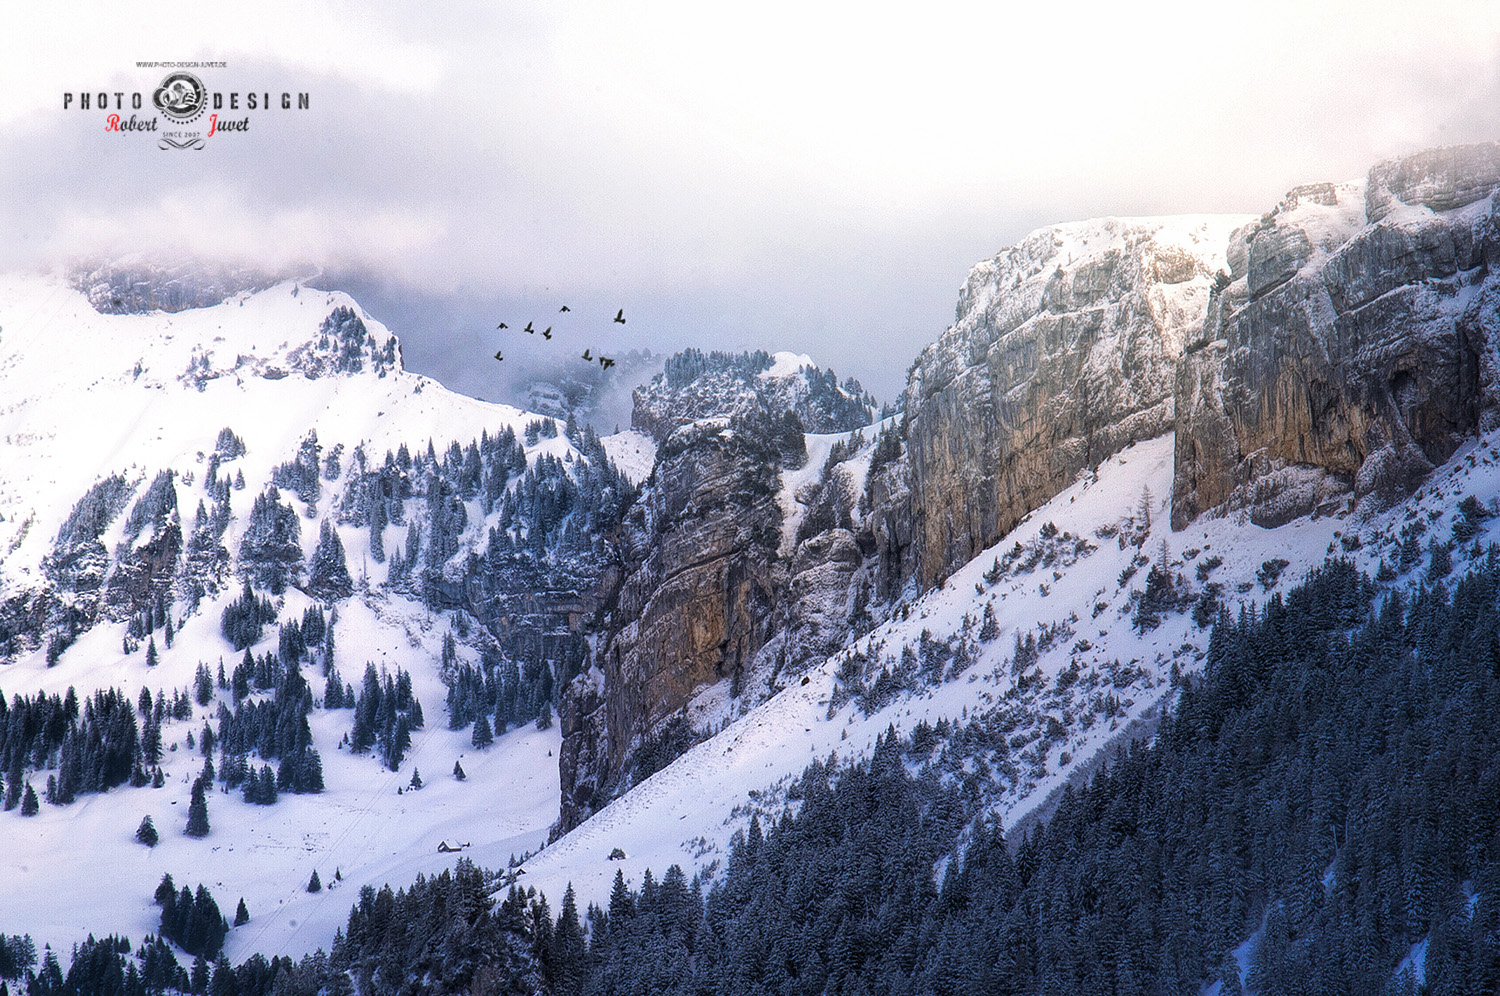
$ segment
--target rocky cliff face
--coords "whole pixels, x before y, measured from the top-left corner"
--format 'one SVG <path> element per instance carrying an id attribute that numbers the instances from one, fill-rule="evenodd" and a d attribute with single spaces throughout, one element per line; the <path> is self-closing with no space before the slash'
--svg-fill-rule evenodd
<path id="1" fill-rule="evenodd" d="M 580 822 L 629 781 L 634 751 L 663 719 L 680 711 L 701 685 L 741 676 L 766 639 L 776 595 L 774 570 L 782 516 L 777 501 L 779 456 L 767 443 L 720 420 L 685 426 L 670 435 L 659 452 L 654 482 L 641 496 L 621 530 L 619 544 L 621 580 L 606 621 L 594 668 L 570 686 L 562 706 L 560 829 L 566 830 Z"/>
<path id="2" fill-rule="evenodd" d="M 853 428 L 860 391 L 782 356 L 674 357 L 659 380 L 636 394 L 635 427 L 665 441 L 653 481 L 624 529 L 619 582 L 594 670 L 571 686 L 564 707 L 562 829 L 575 825 L 626 785 L 700 687 L 732 676 L 750 700 L 841 646 L 911 590 L 933 586 L 1107 456 L 1132 443 L 1176 431 L 1175 527 L 1206 511 L 1241 510 L 1266 526 L 1363 498 L 1378 502 L 1404 494 L 1473 431 L 1500 424 L 1500 282 L 1489 275 L 1500 255 L 1500 156 L 1495 145 L 1432 151 L 1377 166 L 1366 182 L 1299 186 L 1266 216 L 1104 220 L 1045 228 L 974 268 L 961 292 L 955 323 L 917 358 L 908 379 L 903 426 L 801 473 L 787 440 L 807 429 Z M 727 417 L 750 412 L 765 420 L 764 439 L 726 429 Z M 780 514 L 773 498 L 778 470 L 784 487 Z"/>
<path id="3" fill-rule="evenodd" d="M 907 386 L 912 500 L 918 518 L 919 582 L 928 587 L 1006 533 L 1030 511 L 1066 487 L 1081 472 L 1126 445 L 1170 431 L 1174 417 L 1176 367 L 1184 342 L 1198 337 L 1214 274 L 1225 265 L 1224 248 L 1228 234 L 1243 218 L 1197 217 L 1172 219 L 1109 219 L 1045 228 L 974 268 L 961 292 L 955 323 L 917 358 Z"/>
<path id="4" fill-rule="evenodd" d="M 1344 507 L 1351 500 L 1377 507 L 1409 492 L 1436 465 L 1449 457 L 1468 433 L 1500 423 L 1500 390 L 1494 344 L 1500 283 L 1491 273 L 1500 255 L 1500 144 L 1434 150 L 1376 165 L 1365 182 L 1299 186 L 1259 221 L 1235 232 L 1228 247 L 1229 280 L 1220 284 L 1209 306 L 1204 335 L 1190 346 L 1178 373 L 1173 525 L 1180 528 L 1205 511 L 1247 509 L 1252 521 L 1271 526 L 1323 508 Z"/>

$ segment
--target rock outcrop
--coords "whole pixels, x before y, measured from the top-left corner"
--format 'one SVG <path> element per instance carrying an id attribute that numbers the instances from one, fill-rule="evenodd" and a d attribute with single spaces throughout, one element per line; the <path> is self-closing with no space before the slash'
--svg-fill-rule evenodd
<path id="1" fill-rule="evenodd" d="M 929 587 L 1009 531 L 1025 515 L 1070 484 L 1078 474 L 1128 444 L 1157 436 L 1173 427 L 1176 369 L 1184 342 L 1197 338 L 1215 274 L 1223 267 L 1227 234 L 1246 219 L 1209 216 L 1153 219 L 1108 219 L 1045 228 L 973 269 L 959 299 L 955 323 L 916 359 L 906 393 L 913 506 L 919 519 L 919 583 Z"/>
<path id="2" fill-rule="evenodd" d="M 1491 273 L 1500 255 L 1500 143 L 1428 151 L 1375 166 L 1365 182 L 1299 186 L 1259 221 L 1234 232 L 1228 250 L 1229 278 L 1212 296 L 1202 338 L 1190 345 L 1178 373 L 1173 525 L 1179 529 L 1203 512 L 1247 509 L 1252 520 L 1269 527 L 1315 511 L 1364 502 L 1372 509 L 1404 496 L 1472 432 L 1500 423 L 1500 375 L 1494 353 L 1500 283 Z"/>
<path id="3" fill-rule="evenodd" d="M 777 593 L 774 572 L 782 515 L 777 503 L 779 456 L 767 443 L 718 419 L 676 429 L 660 449 L 654 479 L 621 528 L 618 548 L 622 577 L 610 607 L 593 669 L 570 686 L 561 710 L 562 729 L 560 830 L 575 826 L 629 782 L 633 752 L 663 719 L 681 711 L 699 687 L 725 678 L 738 679 L 766 640 Z"/>

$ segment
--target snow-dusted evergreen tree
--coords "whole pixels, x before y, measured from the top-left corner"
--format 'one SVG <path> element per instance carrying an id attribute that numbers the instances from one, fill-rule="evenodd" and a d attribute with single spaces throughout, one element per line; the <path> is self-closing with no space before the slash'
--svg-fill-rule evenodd
<path id="1" fill-rule="evenodd" d="M 320 477 L 320 447 L 315 429 L 310 431 L 300 444 L 298 453 L 294 460 L 277 466 L 272 470 L 272 484 L 292 491 L 306 504 L 315 506 L 321 494 Z"/>
<path id="2" fill-rule="evenodd" d="M 147 526 L 159 530 L 170 515 L 177 510 L 177 501 L 173 472 L 169 469 L 160 472 L 155 476 L 146 491 L 133 507 L 126 521 L 125 536 L 133 541 Z"/>
<path id="3" fill-rule="evenodd" d="M 239 551 L 241 566 L 248 579 L 279 594 L 289 583 L 294 583 L 300 571 L 302 557 L 299 520 L 294 510 L 281 502 L 279 490 L 274 487 L 256 497 Z"/>
<path id="4" fill-rule="evenodd" d="M 367 516 L 370 533 L 370 551 L 372 559 L 377 563 L 385 562 L 383 532 L 388 523 L 386 503 L 382 493 L 380 479 L 373 478 L 369 487 Z"/>
<path id="5" fill-rule="evenodd" d="M 218 435 L 214 452 L 225 462 L 232 460 L 245 453 L 247 449 L 242 439 L 236 435 L 230 427 L 224 426 Z"/>
<path id="6" fill-rule="evenodd" d="M 186 835 L 198 838 L 206 836 L 210 831 L 203 780 L 195 780 L 192 791 L 187 823 L 185 831 Z"/>
<path id="7" fill-rule="evenodd" d="M 324 519 L 321 525 L 319 543 L 312 556 L 308 571 L 308 592 L 322 598 L 331 600 L 349 595 L 353 586 L 347 567 L 343 544 L 329 520 Z"/>
<path id="8" fill-rule="evenodd" d="M 159 840 L 159 835 L 150 816 L 146 815 L 142 820 L 135 834 L 135 840 L 149 847 L 155 847 Z"/>

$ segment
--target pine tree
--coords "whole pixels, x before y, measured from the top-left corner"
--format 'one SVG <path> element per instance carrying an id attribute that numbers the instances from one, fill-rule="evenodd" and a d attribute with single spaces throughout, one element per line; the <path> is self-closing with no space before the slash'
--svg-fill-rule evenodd
<path id="1" fill-rule="evenodd" d="M 471 741 L 473 746 L 479 749 L 485 749 L 493 743 L 494 737 L 489 722 L 485 715 L 481 714 L 476 721 L 473 729 Z"/>
<path id="2" fill-rule="evenodd" d="M 251 919 L 243 897 L 241 897 L 238 904 L 233 925 L 237 927 L 246 923 Z"/>
<path id="3" fill-rule="evenodd" d="M 207 706 L 212 700 L 214 692 L 214 683 L 212 674 L 205 663 L 200 662 L 195 675 L 195 698 L 200 706 Z"/>
<path id="4" fill-rule="evenodd" d="M 187 824 L 185 831 L 186 835 L 197 838 L 205 837 L 210 831 L 203 781 L 197 779 L 193 786 Z"/>
<path id="5" fill-rule="evenodd" d="M 419 771 L 414 766 L 413 774 L 408 786 L 409 790 L 418 790 L 422 788 L 424 783 L 420 777 Z"/>
<path id="6" fill-rule="evenodd" d="M 308 589 L 311 593 L 325 599 L 333 599 L 349 595 L 353 586 L 347 567 L 343 544 L 329 520 L 325 519 L 322 523 L 319 542 L 310 562 Z"/>
<path id="7" fill-rule="evenodd" d="M 158 655 L 153 636 L 149 641 L 145 661 L 148 666 L 154 667 L 158 662 Z"/>
<path id="8" fill-rule="evenodd" d="M 999 626 L 992 601 L 986 603 L 981 627 L 978 635 L 981 642 L 991 642 L 999 636 Z"/>
<path id="9" fill-rule="evenodd" d="M 307 893 L 319 893 L 322 889 L 322 884 L 316 870 L 314 870 L 306 887 Z"/>
<path id="10" fill-rule="evenodd" d="M 155 847 L 159 840 L 159 835 L 150 816 L 146 815 L 142 820 L 135 834 L 135 840 L 149 847 Z"/>
<path id="11" fill-rule="evenodd" d="M 22 816 L 36 816 L 39 812 L 39 801 L 32 785 L 28 782 L 25 787 L 24 795 L 20 811 Z"/>
<path id="12" fill-rule="evenodd" d="M 581 992 L 587 976 L 587 950 L 581 925 L 578 918 L 574 891 L 570 882 L 565 893 L 553 936 L 553 955 L 552 962 L 554 990 L 560 996 L 576 996 Z"/>
<path id="13" fill-rule="evenodd" d="M 383 533 L 388 521 L 385 501 L 379 480 L 372 479 L 368 501 L 369 509 L 368 515 L 370 534 L 370 555 L 377 564 L 385 561 Z"/>
<path id="14" fill-rule="evenodd" d="M 453 772 L 453 777 L 460 782 L 466 780 L 466 774 L 459 761 L 455 760 Z"/>

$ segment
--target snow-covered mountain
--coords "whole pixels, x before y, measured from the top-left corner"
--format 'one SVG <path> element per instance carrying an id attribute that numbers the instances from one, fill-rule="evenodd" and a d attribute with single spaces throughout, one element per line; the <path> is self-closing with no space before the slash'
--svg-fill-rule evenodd
<path id="1" fill-rule="evenodd" d="M 735 836 L 797 809 L 808 762 L 866 758 L 887 731 L 899 733 L 976 812 L 995 814 L 1015 840 L 1131 740 L 1144 738 L 1204 665 L 1213 620 L 1277 597 L 1330 556 L 1343 557 L 1386 587 L 1411 589 L 1482 562 L 1500 497 L 1500 442 L 1491 409 L 1500 148 L 1437 151 L 1376 167 L 1364 183 L 1300 186 L 1263 218 L 1110 219 L 1045 228 L 973 269 L 952 326 L 916 359 L 901 410 L 876 420 L 873 398 L 793 354 L 681 354 L 636 395 L 632 429 L 604 439 L 529 412 L 461 397 L 402 369 L 396 338 L 346 296 L 287 281 L 187 311 L 102 314 L 68 282 L 18 275 L 0 281 L 0 689 L 20 697 L 4 719 L 7 854 L 0 909 L 39 940 L 64 945 L 89 933 L 154 931 L 156 881 L 202 882 L 227 906 L 243 895 L 252 920 L 229 933 L 228 955 L 301 953 L 329 944 L 361 885 L 400 884 L 469 856 L 507 883 L 605 905 L 617 871 L 632 885 L 675 864 L 702 882 L 720 881 Z M 99 752 L 128 726 L 141 758 L 110 781 Z M 246 772 L 275 765 L 282 787 L 274 807 L 254 798 Z M 208 835 L 184 835 L 196 784 L 207 785 Z M 134 841 L 145 815 L 161 830 L 155 848 Z M 48 800 L 23 817 L 24 786 Z M 322 792 L 308 789 L 312 758 L 321 764 Z"/>
<path id="2" fill-rule="evenodd" d="M 204 758 L 186 743 L 237 699 L 221 687 L 187 719 L 165 719 L 162 789 L 122 787 L 26 818 L 6 812 L 5 909 L 39 940 L 64 945 L 105 929 L 140 934 L 156 929 L 150 894 L 163 872 L 199 876 L 223 902 L 245 896 L 254 924 L 232 935 L 228 951 L 300 952 L 324 945 L 348 911 L 343 887 L 397 881 L 452 862 L 435 851 L 440 840 L 471 843 L 503 856 L 537 847 L 557 813 L 557 729 L 509 733 L 488 751 L 475 751 L 469 728 L 449 732 L 444 707 L 454 666 L 480 664 L 479 624 L 448 658 L 442 645 L 454 622 L 425 603 L 421 589 L 390 574 L 411 534 L 429 543 L 434 522 L 424 502 L 387 495 L 379 545 L 393 556 L 375 556 L 369 514 L 355 511 L 388 452 L 425 454 L 486 438 L 514 443 L 510 468 L 492 487 L 522 489 L 527 468 L 583 466 L 589 458 L 550 418 L 463 397 L 402 369 L 396 338 L 348 297 L 288 282 L 180 313 L 100 314 L 64 280 L 10 275 L 0 279 L 0 433 L 4 455 L 0 486 L 0 688 L 11 697 L 117 688 L 134 704 L 139 694 L 192 690 L 200 662 L 215 676 L 234 670 L 243 653 L 277 655 L 279 630 L 273 623 L 246 651 L 224 638 L 220 620 L 257 565 L 249 553 L 256 499 L 276 493 L 291 517 L 290 585 L 274 597 L 276 621 L 294 621 L 319 604 L 336 611 L 336 650 L 312 653 L 310 729 L 328 787 L 320 795 L 284 795 L 274 808 L 246 804 L 237 793 L 210 796 L 211 835 L 198 841 L 182 835 L 190 785 Z M 336 675 L 357 686 L 368 662 L 392 675 L 404 670 L 427 716 L 398 772 L 341 747 L 353 714 L 320 708 Z M 349 591 L 320 599 L 307 591 L 325 523 L 345 550 Z M 450 537 L 461 550 L 482 550 L 503 510 L 471 495 L 465 524 Z M 163 841 L 151 850 L 132 842 L 136 827 L 149 814 Z M 21 776 L 41 794 L 49 774 L 45 756 Z M 331 888 L 313 897 L 302 888 L 315 868 Z M 419 796 L 398 795 L 416 770 L 428 784 Z M 453 779 L 460 760 L 468 779 Z"/>

